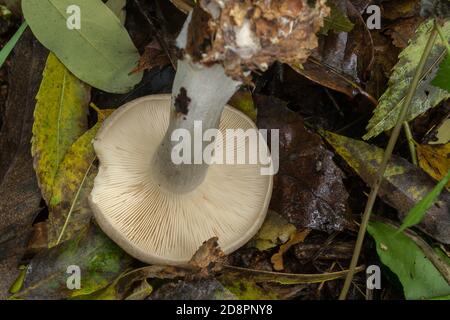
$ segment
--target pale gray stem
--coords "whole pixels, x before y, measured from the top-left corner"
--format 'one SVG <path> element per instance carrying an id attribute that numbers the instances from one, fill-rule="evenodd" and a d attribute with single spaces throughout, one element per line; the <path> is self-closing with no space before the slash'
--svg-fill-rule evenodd
<path id="1" fill-rule="evenodd" d="M 153 164 L 153 170 L 162 188 L 175 192 L 182 193 L 192 191 L 202 183 L 207 173 L 208 165 L 203 162 L 197 165 L 194 160 L 203 159 L 203 150 L 206 145 L 202 138 L 204 131 L 218 127 L 221 115 L 225 105 L 241 84 L 226 75 L 223 67 L 219 63 L 209 67 L 191 62 L 188 56 L 179 61 L 172 91 L 172 102 L 169 127 L 156 155 Z M 188 132 L 191 139 L 191 163 L 175 164 L 172 160 L 172 149 L 181 141 L 172 141 L 172 135 L 176 129 L 183 129 Z M 201 124 L 201 137 L 197 136 L 199 124 Z M 195 148 L 195 141 L 200 147 Z"/>

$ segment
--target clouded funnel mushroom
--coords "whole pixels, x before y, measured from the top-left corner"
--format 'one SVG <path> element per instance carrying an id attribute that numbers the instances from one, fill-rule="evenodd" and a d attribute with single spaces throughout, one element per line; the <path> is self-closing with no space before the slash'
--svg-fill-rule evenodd
<path id="1" fill-rule="evenodd" d="M 272 191 L 272 175 L 262 174 L 265 161 L 247 161 L 221 164 L 219 155 L 242 154 L 249 160 L 256 153 L 263 158 L 271 157 L 266 144 L 260 133 L 257 140 L 250 139 L 246 133 L 250 129 L 256 131 L 256 125 L 244 114 L 225 105 L 242 83 L 249 83 L 251 70 L 265 70 L 275 60 L 302 63 L 317 45 L 316 34 L 328 12 L 324 0 L 247 0 L 243 1 L 201 0 L 189 15 L 177 40 L 181 55 L 171 95 L 157 95 L 140 98 L 121 107 L 106 120 L 94 141 L 94 147 L 100 161 L 99 171 L 90 199 L 95 218 L 103 230 L 127 252 L 144 262 L 175 265 L 187 263 L 201 244 L 212 237 L 218 237 L 220 246 L 225 253 L 230 253 L 245 244 L 259 229 L 265 217 Z M 243 129 L 234 132 L 233 144 L 227 145 L 229 129 Z M 205 151 L 210 150 L 213 144 L 212 161 L 204 161 Z M 227 138 L 227 143 L 220 144 L 216 128 Z M 181 139 L 191 147 L 180 150 Z M 191 161 L 174 161 L 177 157 Z"/>

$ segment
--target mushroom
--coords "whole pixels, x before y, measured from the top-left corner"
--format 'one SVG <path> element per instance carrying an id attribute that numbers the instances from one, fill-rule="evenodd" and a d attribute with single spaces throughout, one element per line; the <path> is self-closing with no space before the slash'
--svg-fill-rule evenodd
<path id="1" fill-rule="evenodd" d="M 254 70 L 264 70 L 275 60 L 302 63 L 317 44 L 316 34 L 328 12 L 324 0 L 318 0 L 312 6 L 310 0 L 248 0 L 242 1 L 200 0 L 188 17 L 176 42 L 182 57 L 179 61 L 171 95 L 152 95 L 129 102 L 115 111 L 104 123 L 93 142 L 100 163 L 99 170 L 89 199 L 96 220 L 105 233 L 131 255 L 144 262 L 174 265 L 186 264 L 202 243 L 213 237 L 217 237 L 223 252 L 229 254 L 249 241 L 263 223 L 271 197 L 272 175 L 260 174 L 271 156 L 262 134 L 258 133 L 258 139 L 248 139 L 247 130 L 257 130 L 256 125 L 245 114 L 225 105 L 242 83 L 250 83 L 250 73 Z M 254 158 L 256 149 L 263 161 L 223 164 L 219 160 L 230 152 L 244 154 L 246 159 Z M 229 129 L 238 129 L 231 145 L 219 143 L 219 137 L 227 135 Z M 185 149 L 180 150 L 180 140 L 187 143 L 191 154 Z M 212 149 L 210 161 L 203 161 L 205 154 Z M 179 162 L 174 160 L 174 155 L 191 161 Z"/>

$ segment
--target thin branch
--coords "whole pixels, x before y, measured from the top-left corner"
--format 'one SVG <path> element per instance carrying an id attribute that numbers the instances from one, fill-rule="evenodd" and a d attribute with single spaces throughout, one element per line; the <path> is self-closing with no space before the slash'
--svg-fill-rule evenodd
<path id="1" fill-rule="evenodd" d="M 388 164 L 397 141 L 402 125 L 405 122 L 408 111 L 413 98 L 420 81 L 426 62 L 436 40 L 438 33 L 437 22 L 435 21 L 434 25 L 416 71 L 411 85 L 409 89 L 405 100 L 401 108 L 399 117 L 390 138 L 381 163 L 376 176 L 376 180 L 372 187 L 363 215 L 354 251 L 347 276 L 339 298 L 339 300 L 345 300 L 346 298 L 355 273 L 355 269 L 357 265 L 363 244 L 366 231 L 372 210 Z"/>
<path id="2" fill-rule="evenodd" d="M 139 0 L 134 0 L 134 2 L 136 6 L 149 25 L 152 30 L 155 37 L 158 43 L 165 53 L 169 59 L 170 62 L 173 68 L 176 70 L 176 60 L 172 55 L 169 46 L 165 40 L 160 35 L 158 32 L 156 27 L 152 20 L 147 14 L 140 3 Z"/>

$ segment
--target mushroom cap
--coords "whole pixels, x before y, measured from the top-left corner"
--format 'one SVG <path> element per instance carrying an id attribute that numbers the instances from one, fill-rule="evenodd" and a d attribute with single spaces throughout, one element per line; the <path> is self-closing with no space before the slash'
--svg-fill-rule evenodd
<path id="1" fill-rule="evenodd" d="M 245 244 L 260 228 L 265 218 L 272 192 L 272 176 L 260 174 L 261 164 L 211 164 L 204 180 L 193 192 L 178 194 L 161 188 L 153 178 L 152 169 L 152 160 L 166 132 L 169 122 L 171 95 L 154 95 L 140 98 L 128 103 L 116 110 L 104 123 L 93 142 L 95 150 L 100 161 L 99 171 L 89 200 L 96 220 L 105 233 L 127 252 L 141 261 L 156 264 L 185 265 L 203 242 L 213 237 L 218 237 L 219 245 L 227 255 Z M 224 135 L 226 129 L 257 129 L 251 119 L 236 109 L 226 106 L 221 118 L 219 129 Z M 248 150 L 252 142 L 242 137 L 238 137 L 235 149 L 244 148 Z M 264 141 L 262 150 L 269 155 L 268 147 Z"/>

